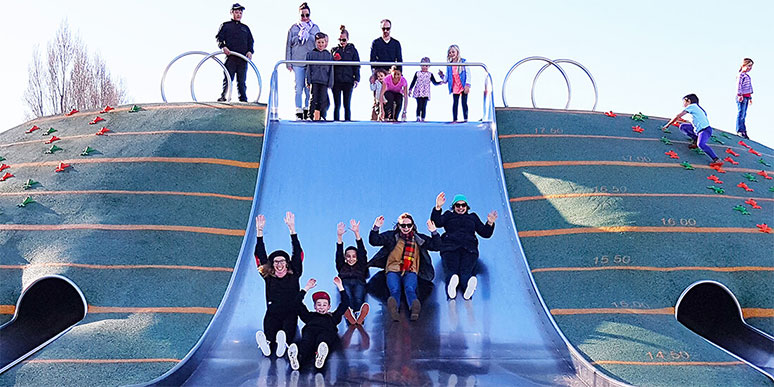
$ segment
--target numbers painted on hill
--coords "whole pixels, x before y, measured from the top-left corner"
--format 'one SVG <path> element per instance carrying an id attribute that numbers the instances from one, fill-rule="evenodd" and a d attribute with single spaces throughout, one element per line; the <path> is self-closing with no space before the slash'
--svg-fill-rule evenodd
<path id="1" fill-rule="evenodd" d="M 650 352 L 652 351 L 646 352 L 645 356 L 648 360 L 657 361 L 684 361 L 690 359 L 690 355 L 687 351 L 682 351 L 668 350 L 670 351 L 663 350 L 665 351 Z"/>
<path id="2" fill-rule="evenodd" d="M 677 219 L 673 218 L 661 218 L 662 225 L 667 226 L 696 226 L 697 223 L 695 219 L 691 218 L 681 218 Z"/>
<path id="3" fill-rule="evenodd" d="M 594 257 L 594 265 L 610 265 L 627 264 L 631 264 L 631 256 L 619 254 L 613 255 L 602 255 Z"/>
<path id="4" fill-rule="evenodd" d="M 651 307 L 647 304 L 643 302 L 635 301 L 620 301 L 616 302 L 611 302 L 614 308 L 638 309 L 646 309 Z"/>
<path id="5" fill-rule="evenodd" d="M 604 185 L 600 186 L 597 186 L 591 187 L 592 192 L 595 193 L 623 193 L 627 192 L 627 187 L 625 186 L 609 186 Z"/>
<path id="6" fill-rule="evenodd" d="M 652 158 L 645 156 L 641 156 L 625 155 L 621 157 L 624 161 L 635 162 L 652 162 Z"/>
<path id="7" fill-rule="evenodd" d="M 534 134 L 561 134 L 563 133 L 563 129 L 559 128 L 549 128 L 541 127 L 539 128 L 535 128 L 534 130 Z"/>

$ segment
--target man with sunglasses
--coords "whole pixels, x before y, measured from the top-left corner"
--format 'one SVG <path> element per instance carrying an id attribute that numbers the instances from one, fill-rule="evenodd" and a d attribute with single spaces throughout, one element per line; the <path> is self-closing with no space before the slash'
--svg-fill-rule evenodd
<path id="1" fill-rule="evenodd" d="M 247 62 L 241 58 L 231 55 L 231 52 L 239 53 L 251 60 L 254 49 L 254 40 L 249 27 L 240 22 L 245 8 L 238 3 L 234 3 L 230 11 L 232 17 L 231 21 L 225 22 L 221 25 L 216 37 L 219 47 L 227 57 L 225 62 L 225 66 L 228 72 L 228 77 L 233 80 L 236 75 L 239 100 L 242 102 L 247 102 L 246 89 L 246 84 Z M 226 93 L 228 85 L 228 78 L 224 77 L 222 93 L 218 101 L 226 101 Z"/>
<path id="2" fill-rule="evenodd" d="M 376 39 L 372 42 L 370 54 L 370 62 L 402 62 L 402 49 L 398 40 L 391 37 L 391 22 L 388 18 L 381 21 L 382 36 Z M 390 66 L 372 66 L 372 73 L 378 69 L 389 70 Z M 402 67 L 398 65 L 398 69 L 402 71 Z"/>
<path id="3" fill-rule="evenodd" d="M 399 216 L 394 229 L 380 233 L 379 229 L 384 225 L 384 216 L 378 216 L 369 235 L 369 243 L 373 246 L 378 246 L 382 247 L 368 264 L 369 267 L 377 267 L 385 270 L 386 281 L 390 295 L 387 301 L 387 308 L 393 321 L 400 321 L 400 316 L 401 292 L 405 292 L 407 304 L 410 312 L 410 318 L 413 322 L 419 318 L 421 303 L 417 295 L 419 284 L 418 280 L 432 282 L 435 273 L 429 251 L 438 251 L 441 245 L 441 239 L 434 224 L 431 220 L 427 220 L 427 226 L 432 236 L 419 233 L 410 214 L 404 213 Z"/>

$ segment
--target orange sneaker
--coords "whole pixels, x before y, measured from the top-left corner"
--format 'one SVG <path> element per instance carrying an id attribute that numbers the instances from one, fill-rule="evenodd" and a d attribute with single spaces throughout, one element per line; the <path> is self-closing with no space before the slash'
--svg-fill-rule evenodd
<path id="1" fill-rule="evenodd" d="M 344 314 L 344 316 L 347 321 L 350 325 L 356 325 L 357 323 L 356 319 L 355 318 L 352 313 L 352 309 L 348 307 Z"/>
<path id="2" fill-rule="evenodd" d="M 356 323 L 363 326 L 364 321 L 370 310 L 370 305 L 367 303 L 363 303 L 363 304 L 360 309 Z"/>

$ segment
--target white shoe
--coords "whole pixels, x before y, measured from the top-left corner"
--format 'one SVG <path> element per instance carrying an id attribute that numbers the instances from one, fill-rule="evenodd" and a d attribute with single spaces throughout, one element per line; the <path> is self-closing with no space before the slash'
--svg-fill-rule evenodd
<path id="1" fill-rule="evenodd" d="M 463 295 L 464 299 L 468 300 L 472 298 L 474 292 L 475 292 L 477 285 L 477 278 L 473 275 L 468 281 L 468 283 L 465 291 Z"/>
<path id="2" fill-rule="evenodd" d="M 287 348 L 286 333 L 282 330 L 277 331 L 276 340 L 277 346 L 276 351 L 276 355 L 279 359 L 279 357 L 283 357 Z"/>
<path id="3" fill-rule="evenodd" d="M 321 342 L 318 346 L 318 347 L 315 359 L 315 366 L 317 369 L 321 369 L 323 367 L 328 354 L 328 350 L 329 350 L 328 346 L 325 342 Z"/>
<path id="4" fill-rule="evenodd" d="M 291 367 L 294 371 L 299 369 L 300 367 L 298 359 L 298 349 L 297 345 L 294 343 L 288 347 L 288 352 L 287 350 L 288 357 Z M 293 378 L 293 375 L 291 375 L 291 378 Z"/>
<path id="5" fill-rule="evenodd" d="M 325 382 L 324 377 L 322 373 L 316 373 L 315 378 L 315 387 L 325 387 Z"/>
<path id="6" fill-rule="evenodd" d="M 459 275 L 455 274 L 450 277 L 449 283 L 447 287 L 447 293 L 449 298 L 452 299 L 456 298 L 457 292 L 457 288 L 459 284 Z"/>
<path id="7" fill-rule="evenodd" d="M 271 353 L 269 345 L 269 342 L 268 342 L 264 332 L 262 331 L 258 331 L 255 336 L 256 340 L 257 343 L 263 354 L 268 357 Z"/>

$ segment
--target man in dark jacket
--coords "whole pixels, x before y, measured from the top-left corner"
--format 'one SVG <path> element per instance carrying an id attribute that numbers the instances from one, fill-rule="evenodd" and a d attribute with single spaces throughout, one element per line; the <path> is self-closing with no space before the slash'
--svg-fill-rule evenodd
<path id="1" fill-rule="evenodd" d="M 232 20 L 222 23 L 216 37 L 219 46 L 227 56 L 225 66 L 232 81 L 233 81 L 235 74 L 238 84 L 239 101 L 243 102 L 247 102 L 246 91 L 246 83 L 247 62 L 240 58 L 231 55 L 231 52 L 239 53 L 251 60 L 254 50 L 253 46 L 254 40 L 249 27 L 241 22 L 243 12 L 245 8 L 238 3 L 234 3 L 231 9 Z M 225 101 L 228 80 L 224 75 L 223 88 L 221 96 L 217 101 Z"/>
<path id="2" fill-rule="evenodd" d="M 390 33 L 391 29 L 391 22 L 388 18 L 381 21 L 382 36 L 376 39 L 372 42 L 370 54 L 370 62 L 403 62 L 402 49 L 398 40 L 391 37 Z M 372 72 L 380 68 L 389 71 L 390 66 L 372 66 Z M 402 66 L 398 66 L 398 69 L 402 71 Z"/>

